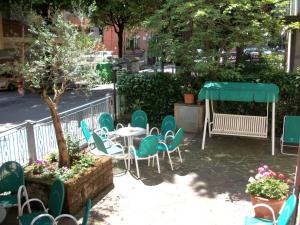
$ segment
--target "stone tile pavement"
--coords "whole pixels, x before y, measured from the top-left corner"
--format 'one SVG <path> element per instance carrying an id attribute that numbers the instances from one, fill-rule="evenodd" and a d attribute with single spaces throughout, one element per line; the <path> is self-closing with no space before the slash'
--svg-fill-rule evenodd
<path id="1" fill-rule="evenodd" d="M 234 225 L 243 224 L 243 217 L 251 211 L 250 197 L 245 193 L 245 186 L 250 176 L 254 174 L 257 167 L 263 164 L 269 165 L 276 171 L 282 171 L 293 177 L 296 164 L 296 157 L 281 155 L 279 151 L 279 140 L 276 146 L 277 152 L 276 156 L 271 156 L 271 145 L 270 140 L 265 140 L 223 136 L 217 136 L 207 139 L 205 150 L 201 150 L 201 134 L 186 134 L 182 149 L 183 164 L 182 165 L 176 152 L 171 155 L 176 168 L 172 172 L 167 158 L 160 160 L 161 174 L 157 174 L 157 167 L 148 167 L 146 161 L 140 161 L 140 167 L 141 179 L 137 179 L 134 164 L 130 173 L 125 171 L 123 162 L 116 162 L 114 170 L 114 188 L 103 197 L 102 195 L 93 200 L 93 207 L 91 211 L 90 224 L 100 225 L 169 225 L 195 224 L 212 225 Z M 9 218 L 3 224 L 18 224 L 10 221 L 16 221 L 11 210 Z M 81 219 L 82 213 L 78 213 L 77 218 Z"/>
<path id="2" fill-rule="evenodd" d="M 171 171 L 167 158 L 160 160 L 162 174 L 158 174 L 156 166 L 148 168 L 146 160 L 140 167 L 141 180 L 135 178 L 135 169 L 128 173 L 114 177 L 115 188 L 94 206 L 91 215 L 91 224 L 132 225 L 138 224 L 149 225 L 163 225 L 167 224 L 180 225 L 187 223 L 191 225 L 195 224 L 212 225 L 233 225 L 243 224 L 244 216 L 252 210 L 249 196 L 245 192 L 245 186 L 250 175 L 254 174 L 257 167 L 263 164 L 267 164 L 277 171 L 283 171 L 293 177 L 296 163 L 296 157 L 278 154 L 271 156 L 271 145 L 270 140 L 266 140 L 232 137 L 216 136 L 208 140 L 205 150 L 201 150 L 201 139 L 200 134 L 190 134 L 185 136 L 184 146 L 182 148 L 183 163 L 181 165 L 177 154 L 173 153 L 176 170 Z"/>

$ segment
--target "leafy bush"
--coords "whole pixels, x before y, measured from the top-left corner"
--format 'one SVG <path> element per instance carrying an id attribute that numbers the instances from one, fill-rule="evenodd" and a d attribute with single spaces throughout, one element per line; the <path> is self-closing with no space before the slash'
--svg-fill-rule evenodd
<path id="1" fill-rule="evenodd" d="M 119 77 L 117 85 L 118 85 L 118 94 L 124 97 L 124 108 L 122 109 L 124 113 L 131 113 L 137 109 L 141 109 L 147 112 L 148 118 L 150 122 L 156 124 L 160 124 L 163 117 L 169 114 L 173 114 L 174 103 L 181 99 L 182 99 L 181 88 L 183 82 L 181 78 L 175 75 L 158 73 L 159 74 L 130 74 L 124 75 Z"/>
<path id="2" fill-rule="evenodd" d="M 103 83 L 112 83 L 112 65 L 107 63 L 108 64 L 101 64 L 97 65 L 96 70 L 96 72 L 100 78 L 102 84 Z"/>
<path id="3" fill-rule="evenodd" d="M 66 141 L 67 143 L 67 148 L 69 153 L 70 159 L 71 164 L 72 164 L 74 160 L 78 159 L 79 155 L 81 151 L 80 144 L 79 145 L 79 140 L 77 140 L 73 137 L 71 135 L 67 135 Z"/>

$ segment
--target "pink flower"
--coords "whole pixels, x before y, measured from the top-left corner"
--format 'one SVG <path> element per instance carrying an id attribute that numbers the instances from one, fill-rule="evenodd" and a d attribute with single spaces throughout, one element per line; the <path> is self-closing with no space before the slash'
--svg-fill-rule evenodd
<path id="1" fill-rule="evenodd" d="M 262 174 L 266 171 L 265 170 L 263 167 L 259 167 L 258 169 L 258 173 L 261 174 Z"/>
<path id="2" fill-rule="evenodd" d="M 283 173 L 279 173 L 281 174 L 278 174 L 278 178 L 281 179 L 285 179 L 285 175 Z"/>
<path id="3" fill-rule="evenodd" d="M 263 167 L 266 171 L 267 169 L 268 171 L 269 167 L 268 165 L 264 165 Z"/>
<path id="4" fill-rule="evenodd" d="M 263 174 L 264 178 L 265 176 L 269 176 L 271 174 L 268 172 L 264 172 Z"/>
<path id="5" fill-rule="evenodd" d="M 269 173 L 270 178 L 271 177 L 278 175 L 274 172 L 272 171 L 271 171 Z"/>

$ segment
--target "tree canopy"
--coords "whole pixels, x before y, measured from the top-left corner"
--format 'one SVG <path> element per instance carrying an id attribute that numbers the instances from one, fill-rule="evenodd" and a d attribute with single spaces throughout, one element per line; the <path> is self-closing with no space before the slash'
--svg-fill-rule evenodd
<path id="1" fill-rule="evenodd" d="M 233 48 L 237 49 L 237 63 L 239 63 L 239 54 L 243 48 L 250 46 L 267 46 L 269 42 L 273 42 L 273 38 L 278 38 L 283 21 L 283 12 L 288 1 L 270 0 L 261 0 L 257 1 L 249 0 L 224 0 L 220 1 L 200 0 L 193 0 L 189 1 L 179 0 L 168 0 L 162 6 L 148 21 L 148 26 L 158 35 L 153 42 L 154 53 L 164 60 L 173 61 L 195 71 L 212 71 L 219 68 L 219 61 L 223 54 Z"/>
<path id="2" fill-rule="evenodd" d="M 163 1 L 161 0 L 151 0 L 153 1 L 145 0 L 95 0 L 95 10 L 93 14 L 93 19 L 96 24 L 100 24 L 104 26 L 112 26 L 117 34 L 118 36 L 118 54 L 121 58 L 123 54 L 122 48 L 123 44 L 123 33 L 125 29 L 129 29 L 140 24 L 142 22 L 158 8 Z"/>

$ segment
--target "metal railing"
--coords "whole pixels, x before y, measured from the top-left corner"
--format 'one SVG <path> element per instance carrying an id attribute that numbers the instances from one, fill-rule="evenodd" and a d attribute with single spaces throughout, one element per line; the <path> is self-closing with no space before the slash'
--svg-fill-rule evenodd
<path id="1" fill-rule="evenodd" d="M 0 165 L 5 162 L 11 160 L 16 161 L 24 165 L 34 160 L 43 158 L 50 153 L 58 150 L 54 126 L 51 117 L 48 117 L 38 121 L 27 121 L 0 134 Z M 113 99 L 111 95 L 106 97 L 61 113 L 59 113 L 61 121 L 62 128 L 65 135 L 69 134 L 79 140 L 83 144 L 84 140 L 80 125 L 81 120 L 85 120 L 90 129 L 96 129 L 98 126 L 98 117 L 101 112 L 108 112 L 113 114 Z"/>

